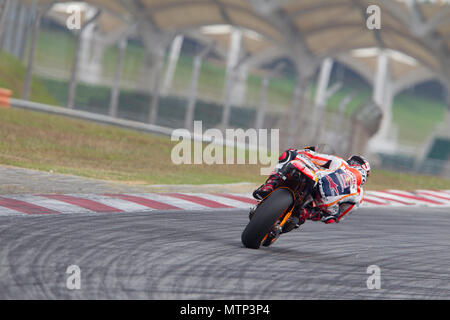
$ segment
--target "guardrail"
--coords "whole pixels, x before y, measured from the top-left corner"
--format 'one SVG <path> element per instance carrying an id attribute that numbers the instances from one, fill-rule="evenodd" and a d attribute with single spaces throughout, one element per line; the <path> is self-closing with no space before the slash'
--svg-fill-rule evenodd
<path id="1" fill-rule="evenodd" d="M 10 103 L 11 107 L 24 109 L 60 115 L 75 118 L 92 121 L 103 124 L 118 126 L 123 128 L 140 131 L 148 133 L 172 136 L 173 132 L 175 129 L 136 121 L 117 118 L 101 114 L 55 106 L 19 99 L 11 98 Z M 182 137 L 186 139 L 191 139 L 195 141 L 215 144 L 230 147 L 234 147 L 262 152 L 267 152 L 267 148 L 258 145 L 244 144 L 230 140 L 224 139 L 219 139 L 216 137 L 203 134 L 197 134 L 186 130 L 177 131 L 177 137 Z"/>
<path id="2" fill-rule="evenodd" d="M 130 120 L 122 119 L 100 114 L 84 111 L 55 106 L 23 100 L 11 98 L 9 104 L 13 107 L 60 115 L 70 117 L 86 120 L 88 120 L 104 124 L 119 126 L 124 128 L 147 132 L 161 134 L 171 136 L 173 129 Z"/>

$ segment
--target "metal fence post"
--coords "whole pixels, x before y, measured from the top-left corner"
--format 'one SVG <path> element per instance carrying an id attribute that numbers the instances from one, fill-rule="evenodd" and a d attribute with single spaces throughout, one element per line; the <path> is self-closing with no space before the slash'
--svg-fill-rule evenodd
<path id="1" fill-rule="evenodd" d="M 188 129 L 188 130 L 192 130 L 192 127 L 194 118 L 195 106 L 197 95 L 198 80 L 202 62 L 205 57 L 209 54 L 214 47 L 216 43 L 211 43 L 195 56 L 194 60 L 193 69 L 189 94 L 188 102 L 186 111 L 185 122 L 184 127 Z"/>
<path id="2" fill-rule="evenodd" d="M 2 5 L 1 7 L 0 18 L 0 52 L 3 48 L 3 46 L 6 33 L 6 25 L 8 18 L 8 16 L 10 5 L 11 0 L 5 0 Z"/>
<path id="3" fill-rule="evenodd" d="M 35 53 L 37 38 L 39 33 L 40 27 L 40 23 L 43 15 L 51 8 L 52 4 L 40 8 L 36 7 L 35 18 L 33 25 L 33 30 L 30 48 L 28 57 L 26 73 L 23 90 L 23 99 L 28 100 L 30 96 L 31 92 L 32 77 L 34 62 Z"/>
<path id="4" fill-rule="evenodd" d="M 156 59 L 153 72 L 154 72 L 153 77 L 153 83 L 152 94 L 150 104 L 150 110 L 148 118 L 148 124 L 155 124 L 157 120 L 158 110 L 159 104 L 160 78 L 163 65 L 164 61 L 164 48 L 158 48 L 155 57 Z"/>
<path id="5" fill-rule="evenodd" d="M 97 19 L 101 12 L 100 10 L 96 10 L 98 11 L 89 19 L 84 24 L 79 31 L 77 35 L 77 39 L 75 51 L 75 55 L 74 59 L 69 83 L 69 87 L 67 101 L 67 107 L 73 110 L 75 100 L 76 90 L 78 79 L 79 64 L 81 49 L 82 34 L 87 27 Z"/>
<path id="6" fill-rule="evenodd" d="M 267 99 L 267 93 L 270 81 L 272 77 L 279 73 L 281 69 L 283 69 L 285 65 L 284 63 L 278 63 L 270 72 L 265 75 L 262 82 L 260 96 L 260 100 L 255 118 L 255 120 L 254 125 L 256 129 L 260 129 L 263 127 L 265 118 Z"/>
<path id="7" fill-rule="evenodd" d="M 111 96 L 110 100 L 109 113 L 110 116 L 117 117 L 119 97 L 120 91 L 120 81 L 122 77 L 123 67 L 123 60 L 125 52 L 127 45 L 127 38 L 125 37 L 119 41 L 118 50 L 117 63 L 114 77 L 113 84 L 111 91 Z"/>

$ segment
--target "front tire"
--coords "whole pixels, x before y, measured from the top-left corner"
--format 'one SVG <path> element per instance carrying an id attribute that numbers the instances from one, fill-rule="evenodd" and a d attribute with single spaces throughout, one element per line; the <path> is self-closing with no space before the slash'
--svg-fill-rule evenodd
<path id="1" fill-rule="evenodd" d="M 294 201 L 292 192 L 286 188 L 279 188 L 274 191 L 257 207 L 251 220 L 246 227 L 242 234 L 241 239 L 245 247 L 250 248 L 257 249 L 259 248 L 264 237 L 270 232 L 273 226 L 284 212 L 292 205 Z"/>

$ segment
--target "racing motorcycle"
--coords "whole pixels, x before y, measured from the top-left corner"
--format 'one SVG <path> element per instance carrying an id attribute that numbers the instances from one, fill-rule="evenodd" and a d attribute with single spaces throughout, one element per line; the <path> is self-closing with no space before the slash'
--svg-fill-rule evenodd
<path id="1" fill-rule="evenodd" d="M 277 188 L 264 198 L 254 207 L 250 211 L 249 216 L 250 220 L 241 236 L 242 243 L 248 248 L 258 249 L 261 245 L 266 247 L 270 245 L 283 233 L 289 232 L 293 227 L 290 222 L 290 218 L 294 212 L 298 212 L 303 209 L 314 210 L 313 193 L 318 180 L 316 173 L 318 169 L 306 156 L 297 156 L 297 158 L 284 165 L 280 170 L 281 181 Z"/>

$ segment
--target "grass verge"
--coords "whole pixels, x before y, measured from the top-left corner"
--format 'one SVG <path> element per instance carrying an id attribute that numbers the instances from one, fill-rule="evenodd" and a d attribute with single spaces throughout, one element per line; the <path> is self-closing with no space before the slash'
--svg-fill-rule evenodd
<path id="1" fill-rule="evenodd" d="M 13 91 L 13 98 L 22 98 L 24 81 L 26 73 L 26 69 L 20 60 L 5 52 L 0 52 L 0 87 L 8 88 Z M 42 83 L 35 77 L 32 77 L 30 100 L 53 105 L 57 105 L 57 100 L 54 99 Z"/>
<path id="2" fill-rule="evenodd" d="M 171 150 L 178 142 L 172 142 L 170 138 L 146 134 L 124 129 L 58 116 L 16 109 L 0 109 L 0 163 L 10 165 L 47 171 L 52 170 L 56 173 L 64 173 L 101 179 L 128 182 L 139 184 L 182 184 L 230 183 L 244 181 L 258 181 L 259 167 L 250 165 L 174 165 L 171 160 Z"/>
<path id="3" fill-rule="evenodd" d="M 136 184 L 203 184 L 249 182 L 257 184 L 264 182 L 265 178 L 259 174 L 260 165 L 174 165 L 171 160 L 172 149 L 179 142 L 171 141 L 169 137 L 157 136 L 65 117 L 17 109 L 0 109 L 0 164 L 43 170 L 113 181 L 118 181 Z M 411 175 L 380 170 L 374 170 L 366 189 L 398 189 L 411 190 L 420 188 L 427 189 L 450 189 L 450 180 L 436 177 Z"/>

